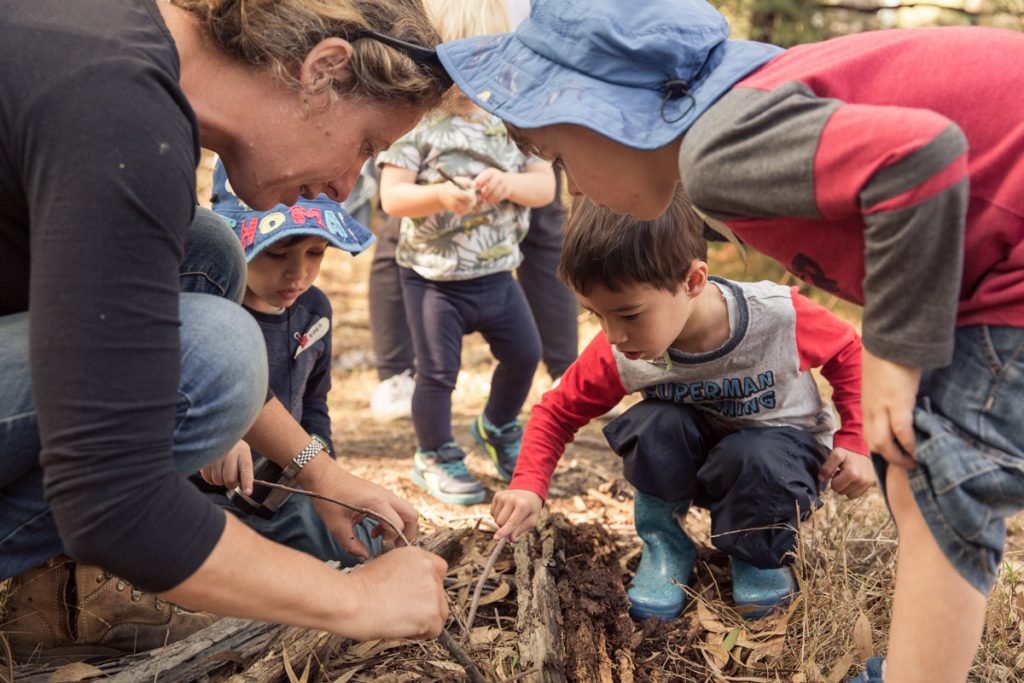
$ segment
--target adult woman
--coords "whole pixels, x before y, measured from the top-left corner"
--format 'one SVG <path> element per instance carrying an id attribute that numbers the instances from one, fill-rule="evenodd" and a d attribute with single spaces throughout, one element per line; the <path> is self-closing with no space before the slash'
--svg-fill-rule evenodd
<path id="1" fill-rule="evenodd" d="M 276 400 L 264 401 L 266 374 L 259 334 L 241 309 L 228 301 L 189 290 L 239 297 L 243 280 L 237 241 L 225 240 L 219 224 L 195 207 L 194 176 L 200 144 L 220 154 L 238 194 L 255 209 L 325 192 L 340 201 L 347 195 L 364 161 L 409 129 L 446 89 L 447 81 L 429 61 L 436 38 L 417 0 L 247 0 L 181 0 L 172 5 L 148 0 L 89 0 L 71 5 L 55 1 L 14 3 L 0 20 L 0 78 L 5 85 L 0 153 L 0 372 L 5 379 L 0 392 L 0 577 L 16 575 L 63 551 L 188 607 L 318 628 L 355 638 L 436 635 L 447 613 L 441 583 L 445 563 L 414 548 L 400 548 L 350 574 L 339 574 L 311 558 L 270 543 L 205 503 L 182 477 L 222 454 L 241 436 L 283 466 L 295 462 L 302 486 L 377 510 L 411 535 L 417 514 L 405 501 L 334 466 Z M 32 577 L 62 591 L 49 621 L 35 613 L 25 618 L 43 646 L 63 650 L 89 647 L 88 637 L 76 631 L 76 597 L 84 585 L 66 561 L 50 562 L 52 570 Z M 354 555 L 368 554 L 351 530 L 358 517 L 326 505 L 317 512 Z"/>

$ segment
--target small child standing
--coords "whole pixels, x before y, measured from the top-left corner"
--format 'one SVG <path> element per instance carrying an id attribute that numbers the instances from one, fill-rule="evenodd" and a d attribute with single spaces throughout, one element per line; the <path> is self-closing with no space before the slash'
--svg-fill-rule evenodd
<path id="1" fill-rule="evenodd" d="M 541 352 L 538 332 L 522 290 L 511 274 L 523 258 L 518 246 L 528 227 L 528 208 L 547 205 L 554 197 L 555 179 L 549 163 L 522 154 L 508 139 L 503 123 L 471 103 L 459 92 L 445 103 L 442 114 L 427 119 L 377 158 L 382 167 L 380 194 L 383 211 L 403 218 L 396 258 L 400 266 L 404 299 L 416 357 L 416 380 L 412 403 L 412 415 L 418 442 L 412 479 L 437 499 L 454 504 L 472 504 L 484 501 L 484 487 L 464 466 L 464 453 L 452 437 L 451 400 L 461 362 L 463 336 L 479 330 L 498 362 L 485 409 L 470 426 L 474 438 L 487 450 L 501 477 L 508 482 L 516 465 L 522 433 L 517 417 L 528 394 Z M 444 39 L 451 40 L 508 29 L 504 1 L 427 0 L 426 7 Z"/>
<path id="2" fill-rule="evenodd" d="M 243 204 L 231 191 L 222 164 L 218 161 L 214 169 L 212 208 L 229 222 L 241 242 L 249 266 L 243 305 L 256 320 L 263 332 L 268 362 L 269 390 L 299 423 L 335 457 L 327 399 L 331 385 L 332 307 L 326 295 L 314 285 L 327 246 L 333 246 L 356 255 L 368 248 L 375 240 L 372 234 L 348 215 L 339 204 L 322 195 L 312 200 L 301 199 L 292 207 L 281 205 L 260 213 Z M 291 496 L 271 517 L 265 508 L 258 514 L 242 514 L 220 486 L 237 489 L 248 512 L 259 508 L 252 500 L 254 455 L 242 440 L 225 457 L 201 469 L 198 475 L 207 485 L 196 482 L 216 504 L 231 511 L 261 535 L 324 560 L 336 560 L 346 567 L 356 563 L 326 528 L 307 496 Z M 355 527 L 360 540 L 373 556 L 380 551 L 380 541 L 370 536 L 373 525 L 364 521 Z M 259 353 L 262 349 L 240 349 L 239 353 Z"/>
<path id="3" fill-rule="evenodd" d="M 674 618 L 683 610 L 685 594 L 673 582 L 688 582 L 697 552 L 677 520 L 692 504 L 710 509 L 713 544 L 731 557 L 736 610 L 750 619 L 787 601 L 797 586 L 789 569 L 799 521 L 809 516 L 825 486 L 853 498 L 866 492 L 875 478 L 860 429 L 860 342 L 854 328 L 791 289 L 771 282 L 741 283 L 708 276 L 701 222 L 678 187 L 668 212 L 647 223 L 577 198 L 570 216 L 559 272 L 584 306 L 598 317 L 602 330 L 563 376 L 562 382 L 536 405 L 528 422 L 519 463 L 508 491 L 497 493 L 491 508 L 501 536 L 513 536 L 536 523 L 557 461 L 577 430 L 631 393 L 638 392 L 645 398 L 603 429 L 612 449 L 623 458 L 625 478 L 635 486 L 635 525 L 644 545 L 642 558 L 628 594 L 634 618 Z M 842 423 L 837 432 L 829 404 L 821 398 L 810 370 L 818 366 L 831 385 Z"/>

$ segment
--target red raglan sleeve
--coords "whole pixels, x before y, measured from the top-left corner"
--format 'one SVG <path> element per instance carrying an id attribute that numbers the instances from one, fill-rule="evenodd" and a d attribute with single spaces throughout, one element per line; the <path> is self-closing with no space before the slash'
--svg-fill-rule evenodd
<path id="1" fill-rule="evenodd" d="M 598 333 L 575 362 L 564 373 L 558 386 L 545 393 L 540 403 L 533 407 L 525 432 L 518 462 L 509 488 L 533 491 L 546 500 L 551 477 L 566 445 L 572 441 L 576 432 L 591 420 L 602 415 L 616 405 L 626 394 L 611 347 L 602 333 Z"/>
<path id="2" fill-rule="evenodd" d="M 821 367 L 821 373 L 833 388 L 832 400 L 840 417 L 841 425 L 834 438 L 834 447 L 844 448 L 867 456 L 868 450 L 864 439 L 861 412 L 861 341 L 852 325 L 841 320 L 826 309 L 800 294 L 798 288 L 792 287 L 792 297 L 796 318 L 796 339 L 801 371 Z"/>

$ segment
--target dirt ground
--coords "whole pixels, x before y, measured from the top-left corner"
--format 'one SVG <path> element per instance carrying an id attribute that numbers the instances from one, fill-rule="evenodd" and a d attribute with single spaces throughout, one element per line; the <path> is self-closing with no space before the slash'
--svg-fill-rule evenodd
<path id="1" fill-rule="evenodd" d="M 866 656 L 884 653 L 895 556 L 895 534 L 877 489 L 855 502 L 826 493 L 823 506 L 803 529 L 795 569 L 802 594 L 787 612 L 754 622 L 745 622 L 730 608 L 728 560 L 710 545 L 707 512 L 691 509 L 683 525 L 702 548 L 686 609 L 677 621 L 637 624 L 629 620 L 624 589 L 639 559 L 640 546 L 632 525 L 632 489 L 622 478 L 618 459 L 606 446 L 599 421 L 585 427 L 569 447 L 554 476 L 549 504 L 554 539 L 550 571 L 559 590 L 559 674 L 569 681 L 844 681 L 858 673 Z M 439 503 L 413 484 L 409 476 L 415 439 L 410 421 L 379 424 L 372 420 L 368 403 L 377 382 L 368 323 L 367 293 L 369 254 L 354 259 L 330 249 L 319 283 L 334 304 L 334 384 L 330 399 L 335 441 L 340 458 L 352 472 L 384 485 L 410 500 L 422 514 L 423 535 L 447 529 L 470 529 L 448 576 L 455 632 L 464 621 L 469 592 L 493 546 L 489 502 L 467 507 Z M 507 549 L 495 566 L 471 635 L 469 652 L 486 677 L 493 680 L 541 680 L 528 660 L 522 601 L 517 607 L 514 554 Z M 992 599 L 984 642 L 971 681 L 1024 681 L 1024 517 L 1012 518 L 1006 567 Z M 324 666 L 328 681 L 460 680 L 461 671 L 436 644 L 377 641 L 343 649 Z M 468 423 L 484 408 L 493 361 L 479 335 L 466 338 L 462 369 L 453 399 L 455 436 L 468 453 L 468 465 L 492 494 L 504 485 L 469 436 Z M 537 374 L 528 406 L 551 384 L 542 367 Z M 598 328 L 581 318 L 581 339 L 585 343 Z"/>

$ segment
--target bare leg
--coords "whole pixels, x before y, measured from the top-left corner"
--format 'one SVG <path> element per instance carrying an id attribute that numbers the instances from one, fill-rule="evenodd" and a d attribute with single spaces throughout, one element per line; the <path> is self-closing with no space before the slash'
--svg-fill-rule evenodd
<path id="1" fill-rule="evenodd" d="M 944 556 L 927 526 L 909 488 L 907 470 L 891 465 L 886 476 L 889 501 L 899 532 L 899 549 L 885 679 L 886 683 L 964 683 L 978 647 L 984 624 L 986 597 L 964 579 Z"/>

